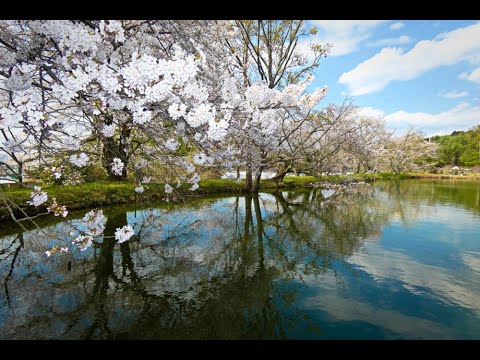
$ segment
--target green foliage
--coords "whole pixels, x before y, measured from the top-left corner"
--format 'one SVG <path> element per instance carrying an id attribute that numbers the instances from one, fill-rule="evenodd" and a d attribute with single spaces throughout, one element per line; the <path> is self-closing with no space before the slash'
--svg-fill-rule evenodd
<path id="1" fill-rule="evenodd" d="M 91 163 L 87 165 L 83 171 L 84 173 L 84 178 L 85 182 L 91 182 L 104 181 L 108 179 L 108 175 L 105 169 L 99 164 L 93 163 Z"/>
<path id="2" fill-rule="evenodd" d="M 440 165 L 451 164 L 462 166 L 472 167 L 480 164 L 480 125 L 475 128 L 466 132 L 460 131 L 456 131 L 449 135 L 432 137 L 432 140 L 439 144 L 439 152 L 438 150 Z"/>

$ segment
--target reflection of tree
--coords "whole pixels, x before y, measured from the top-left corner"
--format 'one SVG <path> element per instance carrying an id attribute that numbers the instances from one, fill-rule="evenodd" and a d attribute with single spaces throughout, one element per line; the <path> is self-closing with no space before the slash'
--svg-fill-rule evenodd
<path id="1" fill-rule="evenodd" d="M 64 262 L 52 263 L 50 273 L 56 272 L 65 278 L 59 282 L 43 282 L 48 274 L 36 273 L 35 287 L 28 288 L 28 292 L 38 292 L 39 305 L 50 310 L 31 315 L 24 322 L 20 315 L 31 308 L 14 307 L 26 297 L 22 283 L 16 284 L 12 273 L 14 268 L 32 269 L 28 258 L 18 260 L 25 251 L 20 251 L 17 238 L 8 251 L 12 257 L 11 272 L 6 271 L 5 289 L 17 316 L 10 320 L 8 336 L 18 333 L 24 337 L 90 338 L 287 338 L 297 326 L 318 327 L 297 304 L 296 300 L 305 285 L 302 281 L 306 275 L 331 271 L 359 249 L 363 241 L 380 236 L 383 224 L 402 211 L 408 213 L 408 204 L 435 199 L 422 188 L 413 190 L 401 184 L 378 182 L 373 189 L 354 193 L 329 193 L 319 189 L 258 195 L 252 194 L 217 200 L 190 208 L 171 212 L 143 212 L 135 221 L 137 236 L 119 246 L 112 237 L 116 228 L 121 227 L 128 221 L 126 211 L 113 211 L 108 214 L 104 241 L 86 252 L 84 257 L 72 257 L 72 272 L 67 272 Z M 59 294 L 70 294 L 78 300 L 67 310 L 54 310 L 55 298 L 48 297 L 52 291 Z M 62 321 L 67 325 L 60 331 L 54 330 L 54 321 Z M 38 324 L 49 324 L 44 332 L 38 331 Z"/>
<path id="2" fill-rule="evenodd" d="M 382 181 L 376 183 L 375 187 L 388 194 L 388 198 L 399 206 L 404 208 L 409 207 L 408 211 L 411 219 L 413 217 L 411 211 L 412 205 L 416 206 L 424 204 L 429 206 L 440 205 L 452 205 L 477 212 L 480 212 L 480 184 L 477 182 L 470 182 L 466 180 L 461 180 L 455 181 L 453 180 L 445 181 L 423 180 Z"/>
<path id="3" fill-rule="evenodd" d="M 110 338 L 283 338 L 301 321 L 309 321 L 307 315 L 294 306 L 301 284 L 285 287 L 282 282 L 296 277 L 301 278 L 305 261 L 320 263 L 322 257 L 328 257 L 330 249 L 318 246 L 314 224 L 319 218 L 309 214 L 304 202 L 315 202 L 319 195 L 307 193 L 301 195 L 303 200 L 297 205 L 291 204 L 295 199 L 278 193 L 275 198 L 276 206 L 285 211 L 273 212 L 259 196 L 254 194 L 236 198 L 231 212 L 220 213 L 210 209 L 207 217 L 210 222 L 201 227 L 193 217 L 183 225 L 163 230 L 160 241 L 154 227 L 160 225 L 147 216 L 142 222 L 140 236 L 118 246 L 113 237 L 116 228 L 124 225 L 127 221 L 125 212 L 111 213 L 108 217 L 103 243 L 95 245 L 93 258 L 74 262 L 73 271 L 85 268 L 84 276 L 72 278 L 57 286 L 65 292 L 83 293 L 83 301 L 68 313 L 55 314 L 53 318 L 61 319 L 67 323 L 63 332 L 55 337 Z M 201 249 L 201 257 L 197 259 L 199 246 L 195 242 L 195 236 L 210 226 L 220 227 L 220 235 L 210 238 L 208 244 Z M 90 320 L 88 326 L 81 326 L 81 319 L 87 315 Z M 48 321 L 44 316 L 35 320 Z M 34 325 L 32 321 L 27 323 L 27 328 Z"/>
<path id="4" fill-rule="evenodd" d="M 96 311 L 93 323 L 86 331 L 85 338 L 87 339 L 96 338 L 98 332 L 102 338 L 104 336 L 111 337 L 112 333 L 108 325 L 107 306 L 109 285 L 109 281 L 112 277 L 114 272 L 113 261 L 113 254 L 116 242 L 114 238 L 114 234 L 117 227 L 121 227 L 127 222 L 125 213 L 118 213 L 113 216 L 109 216 L 106 225 L 104 233 L 104 239 L 102 243 L 98 245 L 99 254 L 95 263 L 94 272 L 95 280 L 92 293 L 90 295 L 90 299 L 86 301 L 91 301 L 94 305 Z M 122 250 L 122 259 L 128 254 Z M 127 259 L 121 264 L 128 263 Z M 125 266 L 122 268 L 125 270 Z"/>
<path id="5" fill-rule="evenodd" d="M 267 222 L 274 230 L 269 238 L 271 243 L 276 243 L 270 247 L 276 250 L 277 260 L 286 259 L 285 267 L 294 270 L 299 265 L 303 265 L 306 272 L 320 273 L 330 269 L 332 260 L 340 260 L 353 254 L 360 246 L 362 240 L 380 236 L 382 228 L 387 219 L 382 212 L 365 210 L 380 206 L 378 202 L 368 194 L 350 194 L 340 193 L 324 199 L 320 189 L 315 189 L 310 192 L 300 193 L 275 193 L 275 201 L 282 210 L 277 212 L 273 212 Z M 295 251 L 290 251 L 292 246 Z"/>
<path id="6" fill-rule="evenodd" d="M 10 255 L 12 259 L 9 268 L 8 272 L 5 277 L 4 282 L 4 286 L 5 292 L 6 302 L 10 310 L 12 309 L 11 304 L 10 296 L 8 287 L 8 283 L 12 276 L 19 253 L 21 249 L 24 245 L 24 233 L 22 230 L 13 240 L 7 249 L 1 249 L 0 254 L 2 257 L 2 261 L 5 261 Z M 18 245 L 16 244 L 18 239 Z M 2 255 L 8 254 L 5 256 Z M 14 248 L 14 250 L 11 249 Z"/>

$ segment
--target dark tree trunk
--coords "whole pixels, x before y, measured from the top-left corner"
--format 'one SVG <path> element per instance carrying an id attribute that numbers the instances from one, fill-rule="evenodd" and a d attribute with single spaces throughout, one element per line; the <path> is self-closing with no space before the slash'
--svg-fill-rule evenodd
<path id="1" fill-rule="evenodd" d="M 277 174 L 271 179 L 273 180 L 277 183 L 283 181 L 284 177 L 289 173 L 293 171 L 293 167 L 292 169 L 291 165 L 285 166 L 285 164 L 282 164 L 280 168 L 277 170 Z"/>
<path id="2" fill-rule="evenodd" d="M 252 178 L 252 170 L 250 166 L 247 166 L 246 171 L 246 175 L 245 190 L 250 191 L 252 190 L 253 183 Z"/>
<path id="3" fill-rule="evenodd" d="M 106 171 L 110 180 L 123 180 L 127 178 L 127 174 L 128 158 L 126 157 L 124 151 L 120 152 L 116 144 L 115 143 L 113 138 L 108 138 L 104 140 L 103 153 L 103 162 L 102 164 Z M 123 162 L 124 166 L 121 175 L 118 175 L 113 172 L 111 164 L 112 164 L 114 158 L 119 158 Z"/>
<path id="4" fill-rule="evenodd" d="M 261 177 L 263 170 L 263 166 L 261 166 L 259 170 L 256 174 L 254 184 L 253 182 L 252 192 L 258 192 L 258 191 L 260 187 L 260 183 Z"/>
<path id="5" fill-rule="evenodd" d="M 129 155 L 125 154 L 124 147 L 127 145 L 123 144 L 123 139 L 129 139 L 131 131 L 128 127 L 124 124 L 121 129 L 121 134 L 117 141 L 114 137 L 108 138 L 103 138 L 103 151 L 102 166 L 106 169 L 108 176 L 110 180 L 123 180 L 127 178 L 127 168 L 129 160 Z M 111 165 L 114 158 L 119 158 L 123 163 L 124 165 L 121 176 L 113 173 Z M 113 122 L 109 121 L 106 121 L 105 124 L 109 125 Z"/>
<path id="6" fill-rule="evenodd" d="M 19 162 L 21 163 L 18 163 L 18 181 L 19 183 L 23 183 L 23 162 Z"/>

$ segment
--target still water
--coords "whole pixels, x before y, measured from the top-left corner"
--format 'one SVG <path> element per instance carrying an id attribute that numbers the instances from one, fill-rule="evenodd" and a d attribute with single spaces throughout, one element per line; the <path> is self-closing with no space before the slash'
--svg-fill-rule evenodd
<path id="1" fill-rule="evenodd" d="M 58 243 L 60 234 L 79 221 L 74 219 L 31 231 L 3 233 L 0 239 L 0 339 L 377 339 L 480 339 L 480 182 L 405 180 L 398 182 L 378 182 L 353 193 L 337 194 L 330 190 L 317 189 L 250 196 L 208 197 L 186 204 L 150 209 L 137 207 L 104 209 L 108 218 L 106 236 L 113 235 L 115 229 L 128 223 L 135 227 L 136 237 L 120 245 L 109 237 L 83 252 L 76 251 L 68 255 L 46 258 L 43 251 Z"/>

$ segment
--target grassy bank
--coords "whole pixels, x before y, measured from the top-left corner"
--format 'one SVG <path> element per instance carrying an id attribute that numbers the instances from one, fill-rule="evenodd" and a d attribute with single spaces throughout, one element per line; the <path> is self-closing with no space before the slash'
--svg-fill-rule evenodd
<path id="1" fill-rule="evenodd" d="M 149 184 L 142 195 L 134 192 L 135 185 L 127 182 L 96 182 L 94 183 L 85 183 L 73 186 L 46 186 L 42 188 L 52 198 L 56 198 L 58 203 L 67 207 L 70 211 L 78 209 L 97 208 L 109 205 L 134 203 L 136 202 L 147 203 L 151 201 L 160 202 L 165 200 L 164 184 Z M 283 182 L 278 185 L 274 182 L 269 180 L 261 180 L 261 191 L 273 191 L 277 189 L 288 189 L 311 186 L 316 183 L 321 182 L 339 183 L 346 180 L 363 181 L 369 182 L 379 180 L 405 179 L 414 178 L 459 179 L 480 180 L 480 175 L 474 176 L 445 175 L 421 173 L 405 173 L 401 174 L 385 173 L 378 173 L 374 174 L 355 174 L 346 176 L 340 175 L 323 176 L 319 178 L 308 176 L 297 176 L 286 177 Z M 11 219 L 9 211 L 2 199 L 10 199 L 9 205 L 17 218 L 23 218 L 25 213 L 29 215 L 34 215 L 45 212 L 48 205 L 37 207 L 30 206 L 26 203 L 30 198 L 31 189 L 19 188 L 0 188 L 0 221 L 7 221 Z M 189 191 L 190 184 L 185 184 L 175 190 L 170 196 L 170 200 L 195 198 L 203 195 L 214 194 L 237 194 L 243 192 L 244 180 L 238 183 L 234 180 L 220 179 L 210 179 L 200 181 L 200 186 L 195 192 Z M 16 203 L 17 207 L 12 206 L 11 202 Z"/>
<path id="2" fill-rule="evenodd" d="M 135 185 L 127 182 L 96 182 L 94 183 L 85 183 L 73 186 L 46 186 L 41 189 L 48 193 L 50 198 L 56 198 L 58 204 L 64 205 L 70 210 L 100 207 L 117 204 L 125 204 L 137 202 L 146 203 L 150 201 L 164 201 L 166 197 L 163 184 L 149 184 L 141 195 L 134 192 Z M 200 187 L 194 192 L 189 190 L 190 184 L 185 184 L 178 188 L 169 196 L 170 200 L 187 199 L 209 194 L 223 194 L 242 193 L 245 181 L 238 183 L 234 180 L 222 179 L 207 179 L 199 182 Z M 34 207 L 27 204 L 30 199 L 31 189 L 21 188 L 0 188 L 0 199 L 10 199 L 8 203 L 17 218 L 24 217 L 23 211 L 29 215 L 35 215 L 46 211 L 48 204 L 38 207 Z M 320 180 L 310 176 L 300 177 L 287 177 L 283 183 L 279 184 L 279 188 L 283 189 L 307 186 Z M 11 219 L 9 211 L 3 200 L 0 206 L 0 221 Z M 275 182 L 267 180 L 262 180 L 261 189 L 267 191 L 277 189 Z M 16 208 L 11 202 L 17 204 Z"/>
<path id="3" fill-rule="evenodd" d="M 414 178 L 436 179 L 443 179 L 464 180 L 480 180 L 480 174 L 455 175 L 436 174 L 426 173 L 407 173 L 403 174 L 405 178 L 409 178 L 416 179 Z"/>

